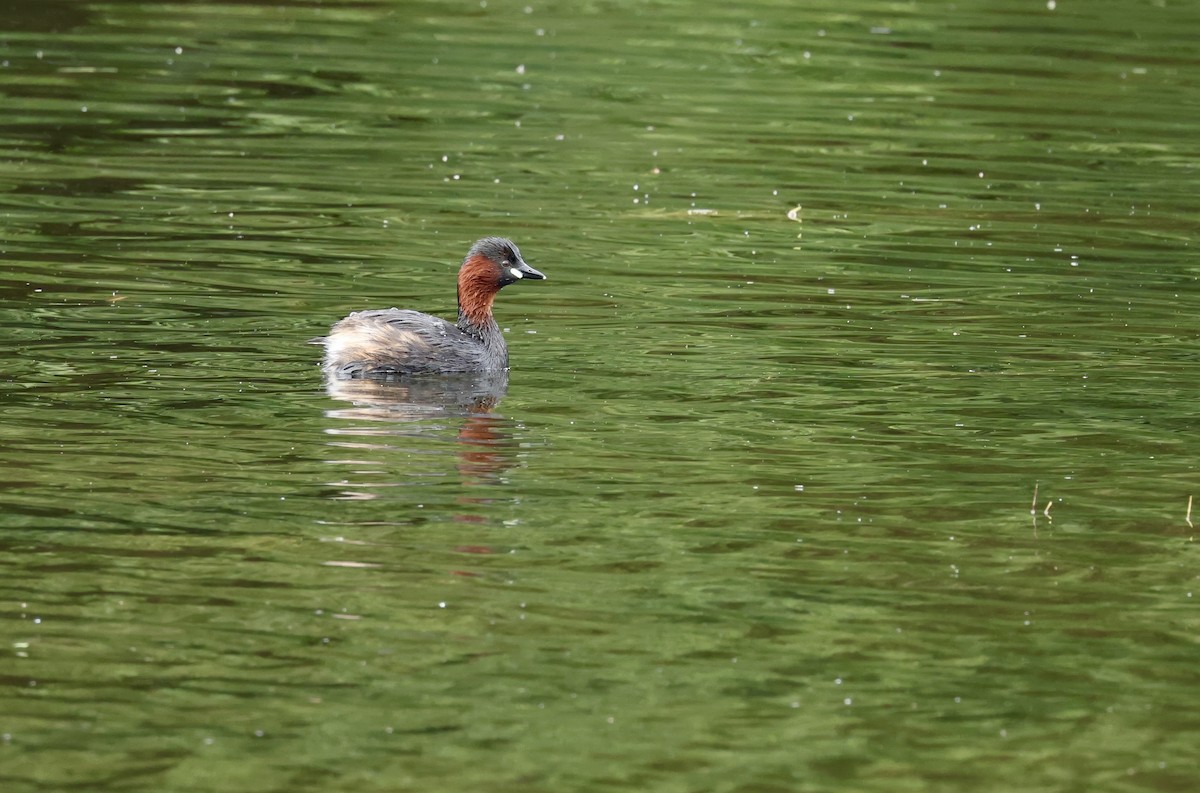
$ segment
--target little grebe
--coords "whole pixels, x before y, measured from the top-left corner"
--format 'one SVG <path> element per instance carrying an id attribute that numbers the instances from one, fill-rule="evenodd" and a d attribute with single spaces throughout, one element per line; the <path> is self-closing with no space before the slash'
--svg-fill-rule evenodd
<path id="1" fill-rule="evenodd" d="M 542 280 L 546 275 L 527 265 L 513 241 L 497 237 L 487 237 L 476 242 L 467 254 L 458 273 L 458 324 L 420 312 L 393 308 L 355 312 L 333 325 L 329 335 L 311 341 L 325 346 L 323 369 L 328 376 L 335 379 L 386 378 L 412 374 L 501 371 L 508 367 L 507 345 L 492 313 L 492 304 L 497 293 L 505 286 L 525 279 Z"/>

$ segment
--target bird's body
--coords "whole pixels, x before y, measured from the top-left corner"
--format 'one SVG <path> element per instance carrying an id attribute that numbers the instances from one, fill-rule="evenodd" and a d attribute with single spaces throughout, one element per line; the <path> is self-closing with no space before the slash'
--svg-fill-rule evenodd
<path id="1" fill-rule="evenodd" d="M 391 378 L 405 375 L 500 371 L 509 367 L 506 342 L 491 312 L 494 297 L 504 286 L 525 279 L 540 280 L 546 277 L 525 263 L 516 245 L 505 238 L 489 237 L 478 241 L 467 254 L 458 274 L 458 299 L 459 313 L 457 325 L 423 312 L 395 308 L 354 312 L 333 325 L 329 335 L 312 341 L 325 345 L 323 368 L 328 377 L 338 379 L 371 378 Z"/>

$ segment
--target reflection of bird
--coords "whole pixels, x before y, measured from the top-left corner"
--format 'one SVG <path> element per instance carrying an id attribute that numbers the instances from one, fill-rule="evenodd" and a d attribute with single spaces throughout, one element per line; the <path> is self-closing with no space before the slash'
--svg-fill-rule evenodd
<path id="1" fill-rule="evenodd" d="M 461 373 L 435 377 L 427 376 L 412 377 L 401 380 L 329 380 L 326 385 L 329 397 L 353 404 L 327 412 L 330 417 L 401 422 L 443 416 L 468 416 L 489 413 L 496 407 L 507 391 L 508 371 Z"/>
<path id="2" fill-rule="evenodd" d="M 544 275 L 524 262 L 516 245 L 505 238 L 487 237 L 475 243 L 466 256 L 458 274 L 458 324 L 420 312 L 395 308 L 354 312 L 334 325 L 329 335 L 311 341 L 325 346 L 324 370 L 330 379 L 387 378 L 411 374 L 502 371 L 508 367 L 508 352 L 503 336 L 492 314 L 492 305 L 496 295 L 503 287 L 524 279 L 542 280 Z"/>
<path id="3" fill-rule="evenodd" d="M 405 453 L 404 470 L 410 471 L 414 459 L 435 466 L 418 476 L 417 481 L 426 480 L 437 468 L 438 455 L 410 456 L 412 449 L 430 450 L 422 439 L 433 439 L 439 451 L 454 452 L 463 484 L 493 484 L 512 463 L 515 446 L 511 431 L 512 422 L 493 412 L 507 390 L 508 371 L 415 377 L 385 381 L 365 379 L 327 381 L 328 395 L 347 404 L 327 411 L 326 416 L 348 422 L 325 431 L 337 438 L 330 446 L 355 452 L 354 466 L 380 464 L 394 451 Z M 351 490 L 342 490 L 337 497 L 359 500 L 377 498 L 381 489 L 400 483 L 360 482 Z M 464 504 L 490 501 L 495 494 L 458 497 Z M 454 444 L 444 443 L 459 422 Z M 456 520 L 475 522 L 475 516 L 455 516 Z M 341 488 L 350 482 L 339 482 Z"/>

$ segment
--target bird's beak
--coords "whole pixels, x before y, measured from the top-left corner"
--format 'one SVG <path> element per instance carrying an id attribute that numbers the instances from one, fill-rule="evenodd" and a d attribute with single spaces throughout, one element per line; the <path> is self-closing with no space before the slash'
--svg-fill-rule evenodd
<path id="1" fill-rule="evenodd" d="M 545 280 L 546 276 L 541 272 L 533 268 L 523 261 L 518 261 L 516 268 L 521 274 L 521 278 L 536 280 Z"/>

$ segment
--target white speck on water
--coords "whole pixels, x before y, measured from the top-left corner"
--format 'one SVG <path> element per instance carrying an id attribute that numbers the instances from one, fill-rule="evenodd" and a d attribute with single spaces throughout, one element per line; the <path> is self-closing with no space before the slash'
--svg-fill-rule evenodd
<path id="1" fill-rule="evenodd" d="M 524 75 L 526 70 L 525 64 L 519 64 L 515 70 L 517 74 Z"/>
<path id="2" fill-rule="evenodd" d="M 1052 11 L 1056 9 L 1056 0 L 1047 0 L 1046 6 L 1048 10 Z"/>
<path id="3" fill-rule="evenodd" d="M 446 603 L 445 601 L 441 601 L 437 604 L 439 608 L 444 609 L 446 608 Z"/>

